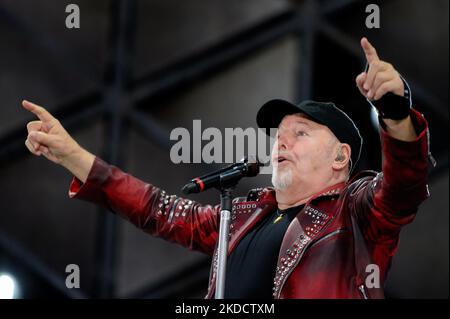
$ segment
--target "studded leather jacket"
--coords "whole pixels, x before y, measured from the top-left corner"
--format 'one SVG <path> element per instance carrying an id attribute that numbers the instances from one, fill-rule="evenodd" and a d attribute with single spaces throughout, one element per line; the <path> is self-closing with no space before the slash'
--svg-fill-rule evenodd
<path id="1" fill-rule="evenodd" d="M 413 221 L 419 205 L 429 196 L 427 181 L 429 149 L 429 136 L 426 120 L 417 112 L 411 109 L 411 115 L 418 137 L 415 141 L 407 142 L 397 140 L 388 135 L 384 130 L 380 130 L 383 154 L 382 172 L 366 171 L 359 173 L 348 182 L 335 185 L 318 193 L 309 200 L 288 227 L 281 245 L 274 279 L 273 298 L 384 298 L 383 287 L 390 264 L 399 244 L 399 235 L 401 227 Z M 144 182 L 97 158 L 84 185 L 74 177 L 69 190 L 69 196 L 97 203 L 120 215 L 151 235 L 160 237 L 193 250 L 200 251 L 213 256 L 207 298 L 214 296 L 216 274 L 218 227 L 220 212 L 220 205 L 202 205 L 191 200 L 168 194 L 159 188 Z M 271 188 L 250 190 L 247 196 L 233 200 L 232 219 L 230 229 L 229 254 L 233 251 L 245 234 L 260 220 L 277 208 L 275 193 Z"/>

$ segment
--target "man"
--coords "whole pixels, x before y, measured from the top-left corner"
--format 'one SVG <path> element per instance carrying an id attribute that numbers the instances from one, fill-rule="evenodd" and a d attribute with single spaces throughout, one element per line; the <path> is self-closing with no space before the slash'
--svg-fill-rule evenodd
<path id="1" fill-rule="evenodd" d="M 409 88 L 393 66 L 380 60 L 373 46 L 363 37 L 361 44 L 366 56 L 368 68 L 356 78 L 356 84 L 362 94 L 378 108 L 380 117 L 380 133 L 383 151 L 383 173 L 367 171 L 348 179 L 361 153 L 362 139 L 353 121 L 333 104 L 308 101 L 296 105 L 280 100 L 272 100 L 262 106 L 257 116 L 258 125 L 262 128 L 279 127 L 272 154 L 274 169 L 272 179 L 274 188 L 251 190 L 246 198 L 236 198 L 233 203 L 225 297 L 238 298 L 382 298 L 384 284 L 391 260 L 397 249 L 401 227 L 412 221 L 421 202 L 429 196 L 427 185 L 428 130 L 426 120 L 410 106 Z M 175 196 L 125 173 L 87 152 L 74 141 L 57 120 L 41 107 L 25 101 L 22 106 L 38 116 L 40 120 L 31 122 L 27 126 L 29 134 L 25 144 L 34 155 L 41 155 L 65 167 L 75 176 L 70 186 L 69 197 L 86 200 L 102 205 L 130 221 L 148 233 L 213 256 L 207 299 L 214 297 L 217 257 L 219 206 L 203 205 Z"/>

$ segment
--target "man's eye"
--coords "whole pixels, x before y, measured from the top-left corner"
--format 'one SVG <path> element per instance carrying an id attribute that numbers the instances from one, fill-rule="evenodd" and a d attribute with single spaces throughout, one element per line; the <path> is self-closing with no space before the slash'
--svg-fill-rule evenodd
<path id="1" fill-rule="evenodd" d="M 308 134 L 306 132 L 302 131 L 297 131 L 296 135 L 299 136 L 305 136 Z"/>

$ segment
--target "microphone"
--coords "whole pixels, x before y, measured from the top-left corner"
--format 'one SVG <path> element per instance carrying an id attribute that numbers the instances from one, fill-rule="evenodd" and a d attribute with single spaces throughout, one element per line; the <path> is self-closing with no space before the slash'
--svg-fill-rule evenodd
<path id="1" fill-rule="evenodd" d="M 186 195 L 193 193 L 199 193 L 213 187 L 227 187 L 232 186 L 243 177 L 253 177 L 259 174 L 260 167 L 264 165 L 258 161 L 258 159 L 254 156 L 249 157 L 244 157 L 240 162 L 232 164 L 226 167 L 213 172 L 209 174 L 194 178 L 182 188 L 182 192 Z"/>

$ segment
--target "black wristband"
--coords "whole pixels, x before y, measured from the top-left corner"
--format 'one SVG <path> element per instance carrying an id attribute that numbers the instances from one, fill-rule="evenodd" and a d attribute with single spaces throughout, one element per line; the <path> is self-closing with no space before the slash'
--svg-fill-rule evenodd
<path id="1" fill-rule="evenodd" d="M 406 118 L 410 113 L 410 99 L 407 97 L 400 96 L 390 92 L 388 92 L 380 99 L 376 101 L 371 101 L 371 103 L 378 111 L 380 117 L 384 119 L 401 120 Z"/>
<path id="2" fill-rule="evenodd" d="M 404 119 L 410 114 L 410 110 L 412 106 L 412 100 L 411 91 L 409 86 L 405 79 L 400 75 L 401 80 L 403 81 L 404 87 L 404 96 L 400 96 L 395 94 L 391 92 L 386 93 L 383 97 L 376 101 L 367 99 L 370 104 L 378 110 L 378 116 L 384 119 L 400 120 Z M 368 72 L 368 63 L 365 68 L 365 72 Z"/>

